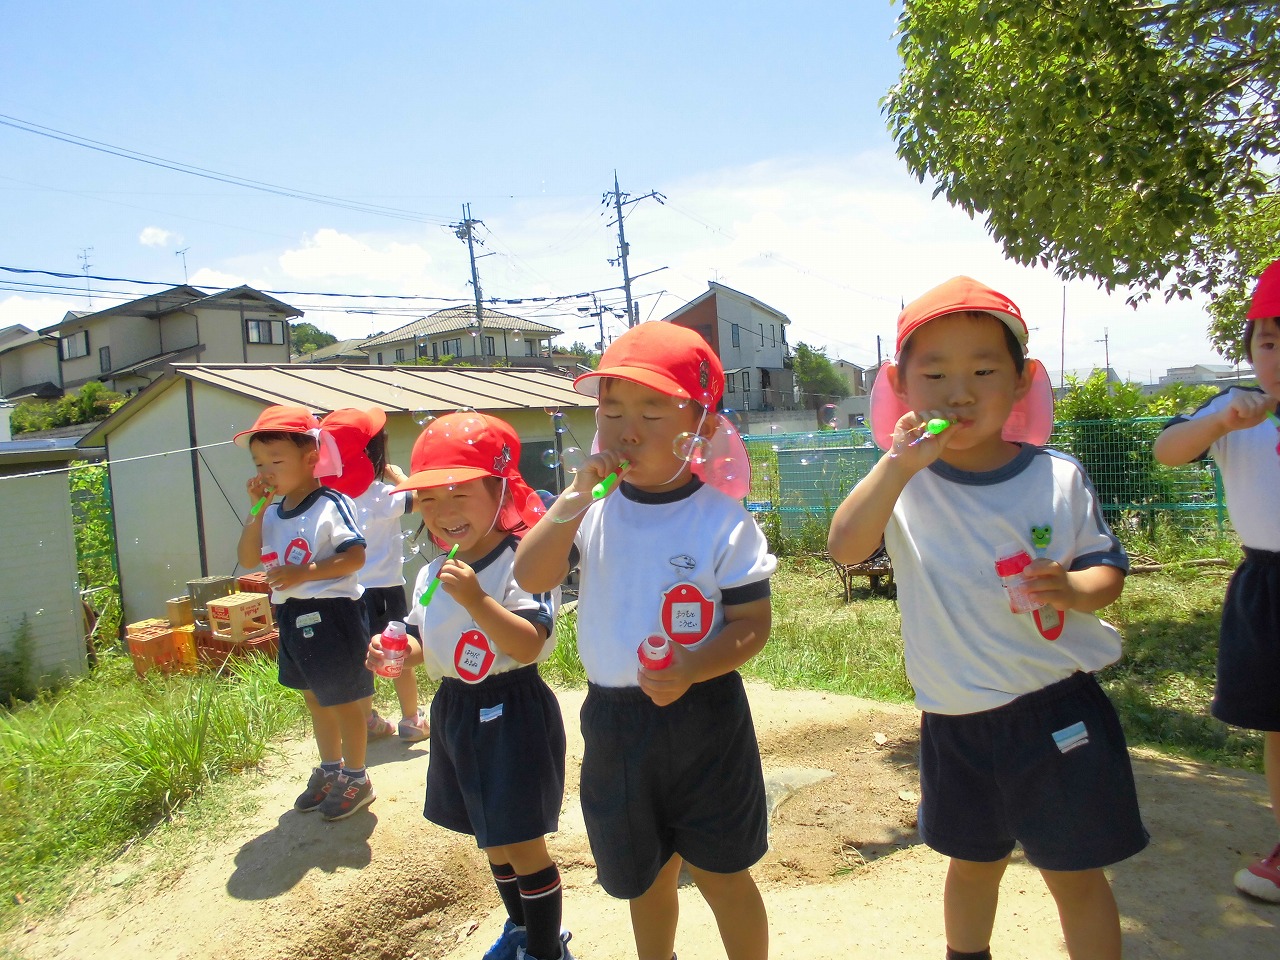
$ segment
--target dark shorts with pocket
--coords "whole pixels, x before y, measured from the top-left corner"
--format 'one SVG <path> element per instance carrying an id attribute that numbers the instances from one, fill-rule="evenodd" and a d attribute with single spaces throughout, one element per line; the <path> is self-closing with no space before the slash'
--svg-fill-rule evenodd
<path id="1" fill-rule="evenodd" d="M 278 670 L 279 683 L 289 688 L 311 691 L 321 707 L 336 706 L 373 696 L 373 673 L 364 666 L 370 635 L 363 605 L 359 600 L 340 598 L 321 599 L 290 599 L 275 608 L 279 637 Z"/>
<path id="2" fill-rule="evenodd" d="M 408 607 L 405 586 L 365 588 L 361 599 L 366 611 L 370 636 L 381 633 L 389 621 L 404 622 L 408 613 Z"/>
<path id="3" fill-rule="evenodd" d="M 564 793 L 566 740 L 561 710 L 554 694 L 539 675 L 534 665 L 490 676 L 474 686 L 456 678 L 444 678 L 430 706 L 430 743 L 424 815 L 429 821 L 456 832 L 473 835 L 481 849 L 527 841 L 557 831 Z"/>
<path id="4" fill-rule="evenodd" d="M 1280 731 L 1280 553 L 1244 547 L 1245 559 L 1232 576 L 1225 597 L 1217 661 L 1217 674 L 1211 712 L 1219 720 L 1240 727 L 1272 732 Z"/>
<path id="5" fill-rule="evenodd" d="M 693 686 L 683 697 L 665 707 L 656 706 L 639 687 L 590 687 L 580 715 L 585 747 L 581 776 L 581 804 L 601 886 L 613 897 L 632 900 L 647 891 L 664 865 L 677 853 L 694 868 L 717 873 L 735 873 L 753 866 L 767 851 L 767 808 L 759 749 L 741 675 L 733 672 Z"/>
<path id="6" fill-rule="evenodd" d="M 1092 674 L 1081 672 L 995 709 L 964 715 L 923 714 L 921 736 L 919 830 L 924 843 L 948 857 L 981 862 L 1001 860 L 1020 842 L 1030 863 L 1046 870 L 1073 871 L 1100 868 L 1123 860 L 1141 851 L 1150 840 L 1141 820 L 1127 745 L 1114 708 Z"/>

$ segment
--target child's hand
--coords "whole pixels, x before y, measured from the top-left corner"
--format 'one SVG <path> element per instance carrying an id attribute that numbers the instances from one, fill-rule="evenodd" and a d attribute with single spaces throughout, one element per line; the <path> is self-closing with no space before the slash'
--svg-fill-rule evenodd
<path id="1" fill-rule="evenodd" d="M 246 482 L 246 489 L 248 493 L 251 505 L 256 505 L 258 501 L 264 497 L 268 497 L 273 493 L 273 489 L 259 474 L 255 474 Z"/>
<path id="2" fill-rule="evenodd" d="M 371 637 L 367 652 L 365 666 L 368 670 L 375 672 L 384 665 L 385 661 L 383 654 L 381 643 L 381 634 L 375 634 Z"/>
<path id="3" fill-rule="evenodd" d="M 437 575 L 440 582 L 440 587 L 462 606 L 470 612 L 477 606 L 483 602 L 487 595 L 479 583 L 474 570 L 466 563 L 456 558 L 444 562 Z"/>
<path id="4" fill-rule="evenodd" d="M 954 427 L 949 427 L 936 435 L 927 431 L 927 425 L 930 420 L 943 417 L 940 411 L 925 411 L 920 413 L 908 412 L 901 417 L 895 426 L 889 457 L 914 472 L 926 467 L 938 459 L 953 435 Z"/>
<path id="5" fill-rule="evenodd" d="M 680 644 L 675 643 L 671 645 L 672 662 L 666 667 L 659 670 L 651 670 L 643 666 L 638 666 L 638 678 L 641 689 L 658 706 L 665 706 L 674 702 L 684 695 L 696 680 L 692 669 L 694 654 L 688 652 Z"/>
<path id="6" fill-rule="evenodd" d="M 1023 570 L 1023 574 L 1027 581 L 1027 591 L 1030 596 L 1041 604 L 1063 611 L 1074 609 L 1077 597 L 1075 589 L 1071 582 L 1066 569 L 1059 562 L 1046 558 L 1037 558 Z"/>
<path id="7" fill-rule="evenodd" d="M 282 564 L 266 571 L 266 581 L 274 589 L 287 590 L 307 580 L 308 568 L 301 565 L 291 564 Z"/>
<path id="8" fill-rule="evenodd" d="M 624 472 L 621 465 L 627 456 L 621 451 L 613 450 L 604 450 L 589 457 L 584 465 L 574 476 L 570 489 L 579 494 L 589 498 L 593 487 L 614 471 Z"/>
<path id="9" fill-rule="evenodd" d="M 1235 389 L 1231 391 L 1229 404 L 1219 413 L 1224 431 L 1230 432 L 1255 426 L 1264 420 L 1271 408 L 1273 401 L 1265 393 Z"/>

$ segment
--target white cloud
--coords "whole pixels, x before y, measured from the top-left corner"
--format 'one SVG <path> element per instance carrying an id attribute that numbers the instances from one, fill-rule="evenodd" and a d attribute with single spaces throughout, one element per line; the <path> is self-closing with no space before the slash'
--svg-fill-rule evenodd
<path id="1" fill-rule="evenodd" d="M 164 248 L 181 241 L 179 237 L 172 232 L 159 227 L 149 226 L 142 230 L 139 236 L 139 243 L 145 246 Z"/>
<path id="2" fill-rule="evenodd" d="M 69 309 L 87 309 L 87 300 L 81 298 L 78 302 L 59 298 L 31 298 L 20 295 L 14 295 L 0 300 L 0 328 L 16 325 L 22 325 L 34 331 L 58 323 Z"/>

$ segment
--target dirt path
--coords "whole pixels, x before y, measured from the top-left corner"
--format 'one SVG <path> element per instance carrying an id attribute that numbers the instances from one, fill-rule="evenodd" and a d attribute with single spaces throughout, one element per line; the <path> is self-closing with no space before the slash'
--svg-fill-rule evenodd
<path id="1" fill-rule="evenodd" d="M 150 960 L 402 960 L 476 960 L 491 942 L 503 918 L 480 852 L 469 840 L 433 827 L 420 817 L 427 749 L 383 741 L 370 745 L 370 762 L 379 797 L 368 812 L 334 825 L 288 810 L 311 763 L 310 743 L 299 743 L 251 785 L 256 811 L 204 835 L 178 858 L 161 838 L 140 844 L 86 881 L 86 890 L 58 917 L 31 924 L 14 945 L 27 960 L 146 958 Z M 798 787 L 779 805 L 771 827 L 771 851 L 755 871 L 769 908 L 773 955 L 791 960 L 843 956 L 935 960 L 943 954 L 941 886 L 945 863 L 915 836 L 917 713 L 848 697 L 749 687 L 766 773 L 773 788 Z M 1280 908 L 1247 901 L 1233 893 L 1229 878 L 1274 832 L 1260 776 L 1141 754 L 1136 762 L 1144 816 L 1154 839 L 1150 849 L 1112 871 L 1130 958 L 1254 959 L 1277 954 Z M 576 720 L 583 693 L 566 690 L 559 695 L 569 730 L 570 788 L 561 830 L 550 842 L 566 883 L 565 918 L 580 960 L 622 960 L 633 956 L 626 905 L 610 899 L 598 888 L 575 794 L 582 746 Z M 999 957 L 1064 958 L 1053 904 L 1035 871 L 1019 860 L 1006 874 L 994 945 Z M 678 952 L 687 959 L 723 956 L 711 915 L 693 887 L 683 890 Z"/>

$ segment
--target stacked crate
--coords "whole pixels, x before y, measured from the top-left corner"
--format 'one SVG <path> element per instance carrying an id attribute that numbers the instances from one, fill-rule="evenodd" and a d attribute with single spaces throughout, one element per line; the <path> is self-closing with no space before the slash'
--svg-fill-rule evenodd
<path id="1" fill-rule="evenodd" d="M 209 634 L 202 643 L 206 658 L 212 665 L 221 666 L 226 660 L 258 654 L 275 658 L 278 647 L 278 634 L 273 628 L 272 612 L 268 595 L 261 593 L 235 593 L 209 603 L 207 609 Z"/>
<path id="2" fill-rule="evenodd" d="M 166 674 L 177 668 L 178 664 L 175 658 L 172 631 L 167 620 L 155 619 L 147 619 L 126 626 L 126 641 L 137 675 L 141 678 L 154 669 Z"/>

